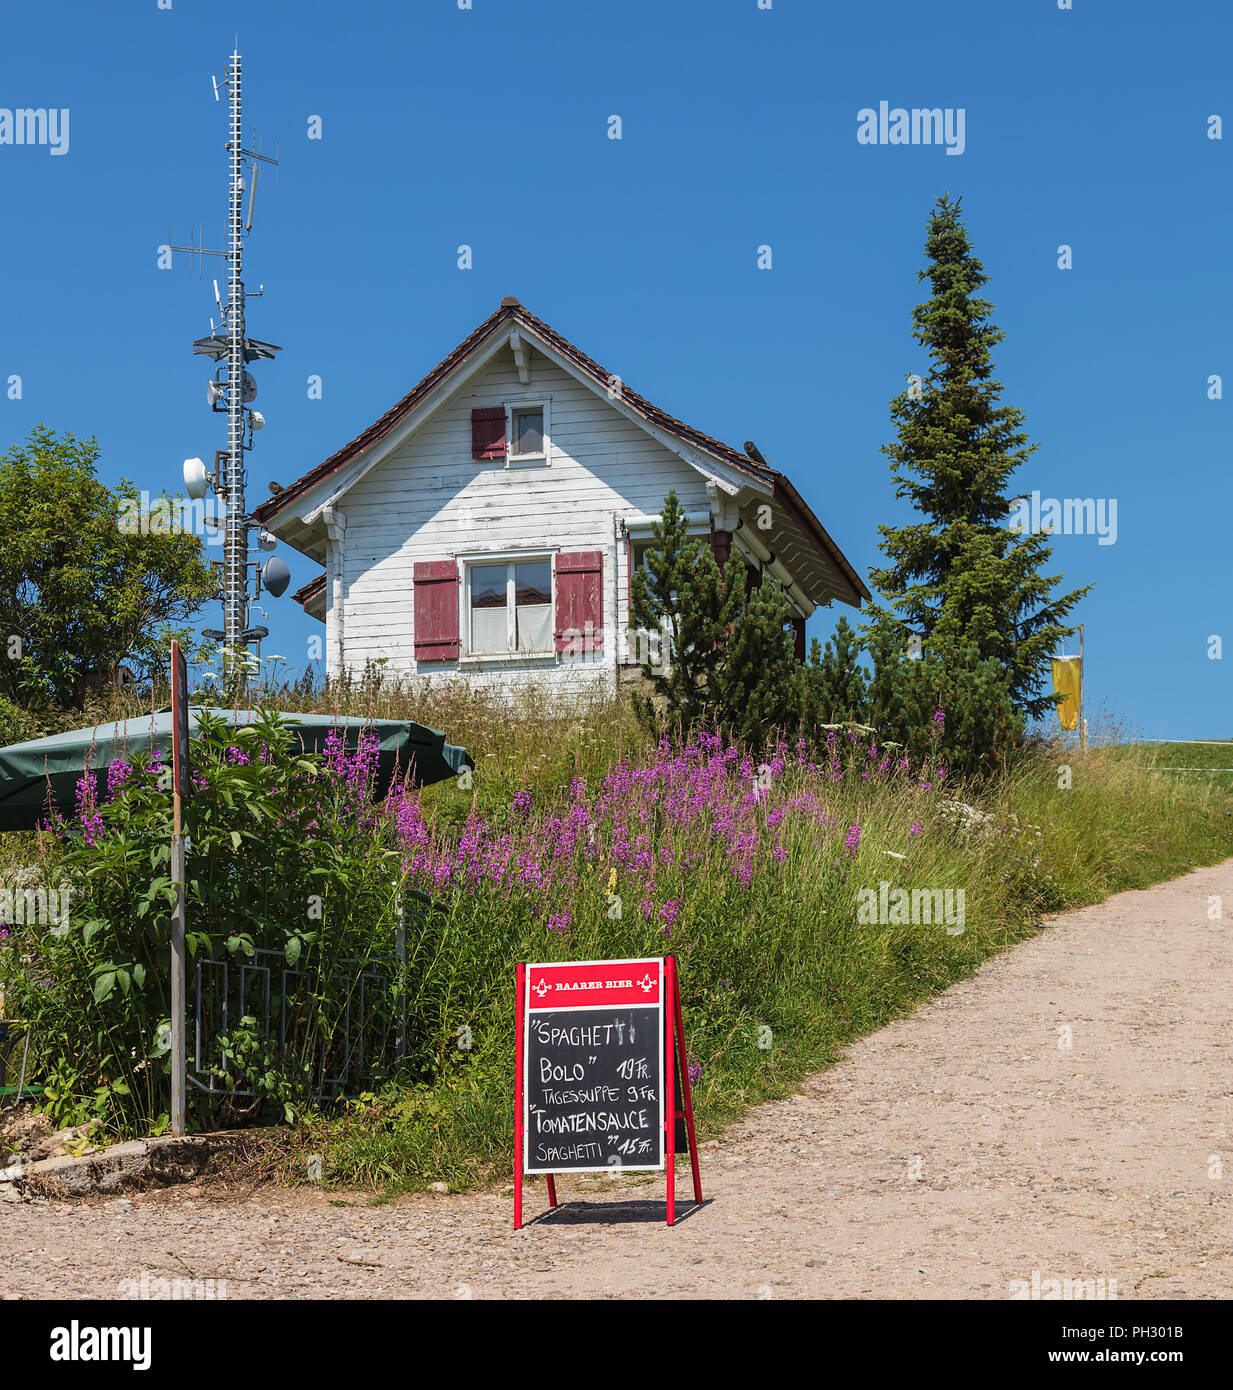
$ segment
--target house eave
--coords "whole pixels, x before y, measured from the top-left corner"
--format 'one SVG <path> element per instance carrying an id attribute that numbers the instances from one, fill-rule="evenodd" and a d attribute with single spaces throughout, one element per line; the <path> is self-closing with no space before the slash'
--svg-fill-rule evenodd
<path id="1" fill-rule="evenodd" d="M 296 591 L 292 596 L 308 615 L 324 622 L 326 618 L 326 575 L 322 573 Z"/>

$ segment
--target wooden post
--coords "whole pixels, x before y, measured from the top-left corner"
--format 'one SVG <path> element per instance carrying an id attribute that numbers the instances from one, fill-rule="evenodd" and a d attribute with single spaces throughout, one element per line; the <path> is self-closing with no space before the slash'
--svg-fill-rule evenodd
<path id="1" fill-rule="evenodd" d="M 186 932 L 186 862 L 182 823 L 183 791 L 188 778 L 188 714 L 186 661 L 177 641 L 173 641 L 171 654 L 173 830 L 171 844 L 171 872 L 176 894 L 171 929 L 170 987 L 171 1039 L 171 1080 L 170 1129 L 174 1135 L 184 1135 L 186 1128 L 185 948 Z"/>
<path id="2" fill-rule="evenodd" d="M 176 891 L 176 899 L 171 929 L 170 994 L 171 1028 L 171 1101 L 170 1126 L 172 1134 L 183 1135 L 186 1129 L 186 1109 L 185 1086 L 186 1062 L 185 1017 L 185 947 L 186 925 L 185 878 L 185 852 L 181 824 L 180 794 L 174 791 L 174 825 L 171 848 L 171 869 Z"/>

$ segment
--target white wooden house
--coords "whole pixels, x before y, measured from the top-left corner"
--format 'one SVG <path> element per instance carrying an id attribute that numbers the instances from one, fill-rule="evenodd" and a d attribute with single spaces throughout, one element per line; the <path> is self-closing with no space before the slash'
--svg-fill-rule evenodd
<path id="1" fill-rule="evenodd" d="M 328 675 L 384 660 L 392 671 L 503 683 L 523 675 L 569 686 L 589 679 L 613 684 L 644 655 L 628 632 L 630 570 L 641 562 L 667 491 L 674 487 L 695 534 L 707 537 L 722 565 L 735 547 L 750 567 L 752 583 L 767 572 L 782 582 L 793 610 L 799 656 L 804 657 L 804 623 L 815 607 L 836 600 L 857 608 L 869 592 L 790 481 L 766 463 L 751 443 L 742 454 L 651 405 L 510 297 L 397 404 L 345 446 L 255 510 L 262 525 L 325 570 L 295 595 L 308 613 L 325 621 Z"/>

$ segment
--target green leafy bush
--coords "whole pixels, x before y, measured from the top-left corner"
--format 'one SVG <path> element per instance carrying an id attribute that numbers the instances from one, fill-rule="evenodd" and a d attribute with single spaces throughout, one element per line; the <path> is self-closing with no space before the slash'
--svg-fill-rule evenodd
<path id="1" fill-rule="evenodd" d="M 347 1066 L 351 1006 L 364 979 L 371 1048 L 389 1051 L 402 979 L 396 968 L 364 971 L 393 956 L 401 890 L 400 857 L 369 799 L 375 752 L 367 742 L 351 753 L 337 739 L 322 757 L 303 756 L 290 725 L 271 713 L 244 730 L 206 716 L 193 747 L 192 793 L 185 804 L 188 975 L 207 960 L 233 973 L 245 966 L 269 965 L 271 1028 L 286 1022 L 286 1048 L 256 1036 L 246 1008 L 216 1049 L 210 1042 L 210 1013 L 201 1071 L 256 1095 L 257 1106 L 218 1101 L 190 1088 L 190 1101 L 198 1124 L 227 1123 L 269 1101 L 285 1114 L 306 1103 L 324 1075 L 337 1076 Z M 78 1113 L 104 1119 L 114 1130 L 140 1131 L 168 1108 L 170 939 L 175 892 L 171 868 L 172 801 L 169 772 L 158 755 L 112 764 L 102 796 L 83 778 L 77 815 L 54 825 L 59 847 L 43 866 L 49 885 L 72 885 L 68 921 L 14 925 L 7 973 L 6 1008 L 28 1023 L 61 1120 Z M 431 917 L 422 918 L 420 932 L 432 931 Z M 264 977 L 249 971 L 256 993 Z"/>

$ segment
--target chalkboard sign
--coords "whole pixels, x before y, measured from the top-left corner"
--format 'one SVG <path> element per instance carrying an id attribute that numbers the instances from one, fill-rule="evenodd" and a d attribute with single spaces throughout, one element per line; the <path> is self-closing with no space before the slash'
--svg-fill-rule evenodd
<path id="1" fill-rule="evenodd" d="M 646 959 L 516 965 L 514 1228 L 522 1229 L 524 1173 L 544 1174 L 550 1207 L 558 1207 L 554 1173 L 658 1169 L 665 1172 L 667 1225 L 675 1224 L 675 1157 L 689 1152 L 695 1203 L 703 1202 L 694 1124 L 687 1048 L 676 957 Z"/>
<path id="2" fill-rule="evenodd" d="M 525 984 L 522 1104 L 523 1170 L 528 1173 L 653 1169 L 665 1168 L 665 974 L 663 958 L 636 960 L 526 965 Z"/>

